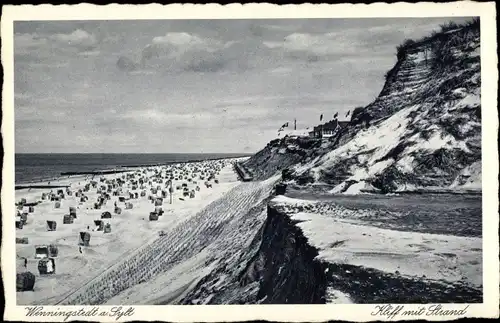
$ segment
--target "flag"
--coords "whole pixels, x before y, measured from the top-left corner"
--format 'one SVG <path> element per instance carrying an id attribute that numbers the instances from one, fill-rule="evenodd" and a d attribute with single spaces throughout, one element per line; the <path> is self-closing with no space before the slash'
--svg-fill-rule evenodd
<path id="1" fill-rule="evenodd" d="M 334 119 L 336 119 L 338 115 L 338 112 L 336 112 L 334 116 Z"/>
<path id="2" fill-rule="evenodd" d="M 323 118 L 323 114 L 321 114 L 320 119 L 321 122 Z"/>

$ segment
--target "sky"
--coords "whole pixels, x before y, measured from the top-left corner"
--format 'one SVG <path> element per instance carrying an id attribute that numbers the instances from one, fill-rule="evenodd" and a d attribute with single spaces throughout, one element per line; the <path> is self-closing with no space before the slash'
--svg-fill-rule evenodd
<path id="1" fill-rule="evenodd" d="M 417 39 L 427 35 L 441 24 L 450 21 L 463 22 L 468 18 L 359 18 L 341 19 L 204 20 L 44 21 L 14 22 L 15 146 L 17 153 L 252 153 L 261 149 L 271 140 L 278 137 L 278 128 L 288 121 L 291 127 L 296 118 L 299 131 L 317 125 L 321 114 L 329 121 L 337 111 L 341 121 L 349 110 L 366 105 L 375 99 L 383 87 L 384 75 L 396 62 L 395 47 L 406 39 Z"/>

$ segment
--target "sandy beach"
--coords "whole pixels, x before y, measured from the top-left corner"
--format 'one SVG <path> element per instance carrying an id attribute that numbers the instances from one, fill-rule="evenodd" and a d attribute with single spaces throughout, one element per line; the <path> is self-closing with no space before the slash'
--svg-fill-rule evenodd
<path id="1" fill-rule="evenodd" d="M 299 227 L 310 245 L 314 246 L 318 252 L 316 259 L 326 265 L 335 282 L 330 286 L 332 297 L 331 303 L 344 303 L 373 302 L 377 300 L 376 295 L 369 295 L 369 291 L 377 285 L 374 281 L 375 277 L 380 276 L 380 283 L 393 277 L 406 282 L 405 290 L 396 290 L 395 285 L 388 284 L 388 288 L 394 288 L 394 295 L 407 293 L 413 297 L 419 294 L 418 287 L 414 282 L 425 282 L 433 285 L 434 293 L 441 288 L 447 293 L 446 288 L 452 289 L 455 296 L 481 290 L 483 282 L 482 268 L 482 238 L 473 236 L 460 236 L 441 230 L 427 228 L 421 232 L 417 229 L 402 224 L 389 226 L 389 217 L 404 217 L 403 213 L 383 211 L 384 216 L 378 216 L 376 208 L 360 209 L 343 207 L 332 196 L 329 202 L 314 200 L 305 200 L 281 195 L 274 198 L 270 204 Z M 366 286 L 343 288 L 343 281 L 353 282 Z M 357 199 L 366 202 L 371 196 L 358 196 Z M 346 302 L 345 292 L 352 293 L 352 299 Z M 372 221 L 376 217 L 380 218 L 376 221 Z M 421 226 L 424 221 L 418 221 Z M 452 226 L 449 220 L 448 227 Z"/>
<path id="2" fill-rule="evenodd" d="M 16 238 L 28 238 L 29 244 L 16 244 L 17 272 L 29 271 L 35 274 L 36 280 L 34 292 L 17 292 L 17 304 L 46 304 L 55 303 L 128 254 L 158 237 L 161 230 L 167 233 L 180 225 L 212 202 L 222 197 L 226 192 L 240 184 L 229 159 L 213 162 L 199 162 L 147 168 L 138 168 L 134 171 L 104 176 L 74 176 L 51 181 L 50 185 L 68 185 L 72 195 L 65 195 L 59 208 L 54 207 L 56 202 L 42 199 L 42 193 L 56 193 L 58 189 L 24 189 L 16 191 L 16 202 L 24 198 L 27 203 L 42 202 L 36 205 L 32 214 L 27 206 L 18 212 L 28 214 L 26 223 L 22 229 L 16 229 Z M 161 190 L 153 194 L 151 189 L 159 186 L 165 190 L 165 183 L 148 182 L 157 171 L 163 175 L 173 170 L 178 175 L 185 171 L 188 176 L 176 175 L 173 184 L 172 205 L 168 194 L 163 200 L 162 206 L 164 214 L 155 221 L 150 221 L 149 213 L 155 210 L 155 205 L 148 197 L 161 195 Z M 119 178 L 125 178 L 132 175 L 145 178 L 143 190 L 134 186 L 126 179 L 119 196 L 112 195 L 100 209 L 95 209 L 94 204 L 100 194 L 98 190 L 100 186 Z M 40 276 L 38 268 L 39 259 L 35 259 L 35 245 L 55 245 L 58 249 L 55 274 Z M 101 220 L 101 214 L 107 211 L 112 214 L 112 218 L 102 220 L 111 225 L 111 233 L 98 232 L 94 220 Z M 207 178 L 200 180 L 200 172 L 214 171 L 215 166 L 222 169 L 209 181 L 211 188 L 204 184 Z M 92 180 L 98 182 L 96 186 L 83 193 L 89 199 L 82 203 L 75 193 L 85 188 Z M 69 207 L 75 207 L 77 216 L 73 224 L 63 224 L 63 216 L 69 213 Z M 90 245 L 79 248 L 79 234 L 82 230 L 91 234 Z M 132 209 L 126 209 L 124 202 L 118 202 L 121 195 L 134 205 Z M 195 197 L 184 196 L 182 184 L 195 193 Z M 56 231 L 48 231 L 47 221 L 57 221 Z M 139 198 L 129 200 L 130 193 L 139 192 Z M 115 214 L 114 203 L 121 208 L 121 214 Z M 27 268 L 24 268 L 24 258 L 27 258 Z M 146 191 L 146 196 L 140 196 L 141 191 Z"/>

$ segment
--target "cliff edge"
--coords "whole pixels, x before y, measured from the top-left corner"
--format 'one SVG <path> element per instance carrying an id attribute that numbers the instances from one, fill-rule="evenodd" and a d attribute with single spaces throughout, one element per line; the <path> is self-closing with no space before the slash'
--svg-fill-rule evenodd
<path id="1" fill-rule="evenodd" d="M 481 192 L 481 161 L 480 42 L 479 21 L 473 21 L 464 25 L 446 29 L 418 41 L 407 41 L 398 47 L 396 64 L 386 75 L 386 82 L 378 97 L 368 106 L 354 110 L 349 125 L 335 136 L 327 139 L 286 138 L 273 141 L 263 150 L 248 160 L 245 164 L 250 168 L 259 169 L 258 173 L 269 176 L 285 168 L 291 168 L 291 183 L 302 187 L 315 186 L 332 193 L 356 194 L 365 191 L 382 193 L 423 190 L 440 191 Z"/>

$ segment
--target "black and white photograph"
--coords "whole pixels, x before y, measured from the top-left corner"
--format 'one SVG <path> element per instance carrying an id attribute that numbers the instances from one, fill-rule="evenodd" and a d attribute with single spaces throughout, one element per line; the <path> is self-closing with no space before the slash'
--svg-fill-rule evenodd
<path id="1" fill-rule="evenodd" d="M 374 17 L 195 19 L 21 19 L 12 21 L 12 107 L 3 102 L 4 123 L 13 121 L 11 138 L 3 132 L 4 142 L 12 141 L 11 200 L 2 196 L 3 223 L 10 232 L 11 260 L 2 255 L 2 265 L 9 260 L 15 285 L 15 305 L 40 311 L 65 306 L 343 304 L 442 304 L 425 310 L 432 315 L 465 315 L 468 304 L 485 304 L 485 231 L 493 218 L 485 222 L 484 182 L 497 181 L 498 167 L 484 174 L 484 120 L 496 114 L 496 103 L 484 103 L 483 26 L 480 14 L 444 15 L 424 17 Z M 498 253 L 491 259 L 498 275 Z M 498 288 L 498 276 L 490 282 Z"/>

